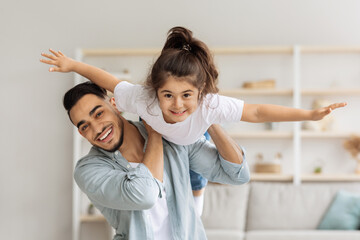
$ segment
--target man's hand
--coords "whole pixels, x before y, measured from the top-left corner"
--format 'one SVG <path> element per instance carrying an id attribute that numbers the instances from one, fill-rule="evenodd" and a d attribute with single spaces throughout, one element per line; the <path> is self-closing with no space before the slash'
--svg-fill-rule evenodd
<path id="1" fill-rule="evenodd" d="M 313 110 L 312 115 L 312 120 L 316 120 L 315 121 L 323 119 L 326 116 L 332 112 L 332 110 L 339 108 L 344 107 L 348 104 L 344 102 L 342 103 L 336 103 L 329 105 L 330 106 L 320 108 Z"/>
<path id="2" fill-rule="evenodd" d="M 143 119 L 142 121 L 147 131 L 149 137 L 152 136 L 158 136 L 162 137 L 161 134 L 154 130 L 153 129 L 150 125 L 148 125 Z"/>
<path id="3" fill-rule="evenodd" d="M 76 61 L 70 58 L 65 56 L 61 51 L 57 51 L 57 52 L 51 49 L 48 50 L 53 54 L 51 54 L 41 53 L 42 56 L 48 58 L 46 59 L 40 59 L 41 62 L 50 65 L 54 65 L 54 66 L 49 68 L 49 71 L 52 72 L 69 72 L 73 71 Z"/>

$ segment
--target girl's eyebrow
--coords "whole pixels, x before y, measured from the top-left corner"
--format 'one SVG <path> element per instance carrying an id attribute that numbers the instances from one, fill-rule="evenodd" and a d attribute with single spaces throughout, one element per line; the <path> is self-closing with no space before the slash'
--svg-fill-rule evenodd
<path id="1" fill-rule="evenodd" d="M 163 90 L 159 93 L 165 93 L 163 92 L 168 93 L 173 93 L 169 90 Z M 181 93 L 192 92 L 194 91 L 190 89 L 189 89 L 184 91 Z"/>

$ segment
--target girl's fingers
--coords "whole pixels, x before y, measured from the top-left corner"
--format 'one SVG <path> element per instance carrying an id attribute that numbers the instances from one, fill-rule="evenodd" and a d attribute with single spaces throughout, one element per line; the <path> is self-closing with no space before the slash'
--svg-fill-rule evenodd
<path id="1" fill-rule="evenodd" d="M 55 55 L 57 57 L 61 56 L 60 55 L 59 53 L 51 49 L 48 50 Z"/>
<path id="2" fill-rule="evenodd" d="M 54 60 L 40 59 L 41 62 L 51 65 L 55 65 L 56 64 Z"/>
<path id="3" fill-rule="evenodd" d="M 59 72 L 60 70 L 60 68 L 56 67 L 51 67 L 50 69 L 49 67 L 49 72 Z"/>
<path id="4" fill-rule="evenodd" d="M 41 55 L 50 59 L 54 60 L 57 58 L 53 55 L 44 53 L 41 53 Z"/>
<path id="5" fill-rule="evenodd" d="M 342 107 L 344 107 L 348 104 L 344 102 L 342 103 L 335 103 L 330 105 L 329 108 L 334 109 Z"/>
<path id="6" fill-rule="evenodd" d="M 66 56 L 60 51 L 57 52 L 62 56 Z"/>

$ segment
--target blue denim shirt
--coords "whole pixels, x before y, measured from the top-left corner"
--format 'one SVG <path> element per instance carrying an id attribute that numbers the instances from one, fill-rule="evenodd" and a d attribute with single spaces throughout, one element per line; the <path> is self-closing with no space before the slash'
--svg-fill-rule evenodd
<path id="1" fill-rule="evenodd" d="M 199 240 L 206 239 L 205 231 L 200 218 L 196 214 L 192 193 L 189 174 L 189 168 L 199 173 L 210 181 L 227 184 L 243 184 L 250 180 L 249 171 L 245 158 L 242 164 L 234 164 L 223 159 L 219 154 L 214 145 L 208 142 L 204 137 L 193 144 L 184 146 L 174 144 L 163 139 L 164 151 L 164 184 L 153 177 L 146 165 L 140 163 L 136 168 L 132 168 L 128 162 L 119 151 L 109 152 L 93 146 L 88 154 L 79 160 L 75 168 L 74 177 L 77 184 L 90 200 L 101 212 L 110 224 L 116 231 L 115 240 L 125 239 L 136 240 L 153 240 L 153 234 L 150 219 L 146 214 L 144 210 L 151 208 L 156 202 L 157 198 L 162 196 L 162 191 L 166 190 L 166 199 L 169 213 L 172 238 L 178 240 Z M 143 123 L 134 123 L 146 141 L 147 133 Z"/>

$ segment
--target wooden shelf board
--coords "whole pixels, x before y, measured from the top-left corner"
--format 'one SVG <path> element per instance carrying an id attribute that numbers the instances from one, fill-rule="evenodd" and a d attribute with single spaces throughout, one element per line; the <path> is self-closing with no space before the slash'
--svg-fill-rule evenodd
<path id="1" fill-rule="evenodd" d="M 146 49 L 125 49 L 115 48 L 113 49 L 81 49 L 82 53 L 84 57 L 95 56 L 154 56 L 160 54 L 161 50 L 162 49 L 154 49 L 150 48 Z"/>
<path id="2" fill-rule="evenodd" d="M 318 54 L 323 53 L 331 54 L 334 53 L 360 53 L 360 47 L 358 46 L 300 46 L 301 52 L 302 53 Z"/>
<path id="3" fill-rule="evenodd" d="M 292 54 L 293 52 L 293 47 L 291 46 L 244 46 L 242 47 L 217 47 L 211 48 L 212 52 L 215 54 L 223 55 L 236 54 Z"/>
<path id="4" fill-rule="evenodd" d="M 360 173 L 359 175 L 353 174 L 310 174 L 308 175 L 303 175 L 302 177 L 302 181 L 307 182 L 307 181 L 312 182 L 310 181 L 323 182 L 332 182 L 351 181 L 360 181 Z"/>
<path id="5" fill-rule="evenodd" d="M 229 132 L 229 135 L 233 138 L 271 138 L 269 139 L 277 138 L 281 139 L 282 138 L 290 138 L 293 136 L 292 132 L 286 132 L 274 131 L 268 130 L 270 131 L 260 131 L 248 132 L 234 133 Z"/>
<path id="6" fill-rule="evenodd" d="M 335 89 L 327 89 L 323 90 L 317 89 L 305 89 L 301 90 L 301 94 L 305 96 L 309 96 L 314 95 L 318 96 L 335 95 L 360 95 L 360 88 L 348 89 L 337 89 L 333 88 Z"/>
<path id="7" fill-rule="evenodd" d="M 266 173 L 251 173 L 250 176 L 250 181 L 274 181 L 289 182 L 293 181 L 293 176 L 291 175 L 280 174 Z"/>
<path id="8" fill-rule="evenodd" d="M 231 96 L 252 96 L 252 95 L 256 96 L 260 95 L 265 96 L 292 96 L 293 92 L 291 89 L 244 89 L 240 88 L 238 89 L 228 89 L 220 90 L 219 93 L 220 95 Z"/>
<path id="9" fill-rule="evenodd" d="M 355 133 L 343 132 L 330 132 L 332 131 L 325 132 L 327 131 L 323 132 L 307 131 L 302 131 L 301 133 L 301 137 L 304 138 L 345 138 L 349 137 Z"/>
<path id="10" fill-rule="evenodd" d="M 83 215 L 80 217 L 80 221 L 83 222 L 105 222 L 106 220 L 104 216 L 102 215 Z"/>
<path id="11" fill-rule="evenodd" d="M 247 54 L 293 54 L 294 50 L 294 46 L 235 46 L 233 47 L 218 47 L 210 48 L 214 54 L 224 55 Z M 125 48 L 89 49 L 85 48 L 81 49 L 83 56 L 141 56 L 156 55 L 160 54 L 161 50 L 160 48 L 139 48 L 129 49 Z M 312 53 L 316 54 L 321 53 L 360 53 L 360 46 L 300 46 L 301 53 Z"/>
<path id="12" fill-rule="evenodd" d="M 302 175 L 301 180 L 305 182 L 355 182 L 360 181 L 360 174 L 308 174 L 304 174 L 306 175 Z M 291 175 L 282 174 L 264 173 L 251 173 L 251 181 L 270 181 L 289 182 L 293 181 L 293 176 Z"/>

